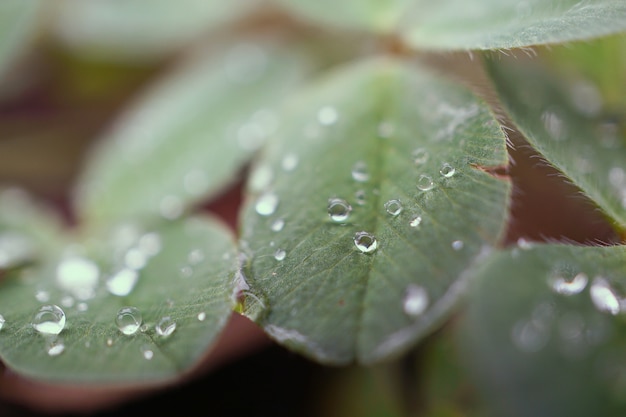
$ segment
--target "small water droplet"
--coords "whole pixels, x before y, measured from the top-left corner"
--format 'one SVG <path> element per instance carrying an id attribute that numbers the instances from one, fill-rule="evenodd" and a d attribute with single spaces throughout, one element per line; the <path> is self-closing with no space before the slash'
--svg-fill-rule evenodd
<path id="1" fill-rule="evenodd" d="M 412 153 L 412 155 L 413 161 L 415 165 L 419 166 L 427 162 L 429 158 L 429 154 L 428 151 L 424 148 L 416 148 Z"/>
<path id="2" fill-rule="evenodd" d="M 431 177 L 427 175 L 423 174 L 421 174 L 418 179 L 416 186 L 419 190 L 424 191 L 428 191 L 433 189 L 434 187 L 434 183 Z"/>
<path id="3" fill-rule="evenodd" d="M 286 251 L 280 248 L 276 250 L 274 254 L 274 258 L 278 261 L 281 261 L 285 259 L 286 255 Z"/>
<path id="4" fill-rule="evenodd" d="M 200 169 L 197 169 L 190 171 L 184 176 L 183 181 L 183 185 L 188 194 L 195 196 L 201 195 L 207 191 L 209 187 L 209 179 L 208 175 L 204 170 Z"/>
<path id="5" fill-rule="evenodd" d="M 198 312 L 197 319 L 200 321 L 204 321 L 206 318 L 206 313 L 204 312 L 200 312 L 199 314 Z"/>
<path id="6" fill-rule="evenodd" d="M 162 243 L 160 235 L 157 233 L 152 232 L 144 234 L 140 237 L 137 244 L 137 248 L 142 251 L 146 255 L 151 257 L 157 255 L 161 251 L 162 247 Z"/>
<path id="7" fill-rule="evenodd" d="M 327 211 L 332 221 L 337 222 L 343 222 L 347 220 L 352 210 L 351 206 L 346 200 L 338 198 L 330 198 L 328 201 Z"/>
<path id="8" fill-rule="evenodd" d="M 454 240 L 451 245 L 454 250 L 457 251 L 461 250 L 464 246 L 464 242 L 461 240 Z"/>
<path id="9" fill-rule="evenodd" d="M 71 307 L 73 306 L 75 302 L 74 298 L 70 295 L 66 295 L 61 298 L 61 305 L 64 307 Z"/>
<path id="10" fill-rule="evenodd" d="M 525 250 L 529 250 L 533 248 L 533 243 L 530 241 L 522 237 L 517 239 L 517 245 L 520 249 Z"/>
<path id="11" fill-rule="evenodd" d="M 416 317 L 420 315 L 425 311 L 428 306 L 429 302 L 428 294 L 424 288 L 418 285 L 414 284 L 410 284 L 406 289 L 403 301 L 403 309 L 406 315 L 413 317 Z"/>
<path id="12" fill-rule="evenodd" d="M 6 321 L 3 315 L 0 314 L 0 329 L 1 331 L 4 325 L 5 325 Z"/>
<path id="13" fill-rule="evenodd" d="M 88 310 L 88 304 L 84 302 L 79 302 L 76 307 L 77 311 L 82 312 L 84 312 Z"/>
<path id="14" fill-rule="evenodd" d="M 105 285 L 110 294 L 118 296 L 126 296 L 132 292 L 139 278 L 139 274 L 136 270 L 128 268 L 124 268 L 107 277 Z"/>
<path id="15" fill-rule="evenodd" d="M 140 270 L 146 266 L 148 259 L 148 257 L 143 251 L 138 248 L 131 248 L 124 254 L 124 263 L 127 268 L 134 270 Z"/>
<path id="16" fill-rule="evenodd" d="M 183 214 L 184 206 L 182 200 L 177 196 L 173 195 L 170 195 L 163 197 L 159 204 L 159 211 L 162 217 L 168 220 L 174 220 L 179 218 Z"/>
<path id="17" fill-rule="evenodd" d="M 358 182 L 365 182 L 369 180 L 370 176 L 366 163 L 362 161 L 357 161 L 353 167 L 351 173 L 353 179 Z"/>
<path id="18" fill-rule="evenodd" d="M 565 265 L 558 265 L 551 273 L 548 277 L 548 284 L 556 293 L 568 296 L 577 294 L 583 291 L 588 282 L 588 278 L 586 274 L 582 272 L 577 272 L 575 268 Z"/>
<path id="19" fill-rule="evenodd" d="M 296 169 L 299 163 L 299 159 L 297 155 L 293 153 L 288 153 L 288 154 L 284 156 L 281 162 L 281 166 L 284 171 L 289 172 L 290 172 Z"/>
<path id="20" fill-rule="evenodd" d="M 205 260 L 205 256 L 204 252 L 200 249 L 193 249 L 188 255 L 188 262 L 192 265 L 197 265 L 204 261 Z"/>
<path id="21" fill-rule="evenodd" d="M 158 335 L 162 337 L 167 337 L 171 335 L 176 329 L 177 325 L 175 321 L 169 316 L 165 316 L 160 319 L 155 328 Z"/>
<path id="22" fill-rule="evenodd" d="M 544 126 L 547 131 L 553 139 L 558 140 L 564 139 L 565 126 L 562 119 L 556 112 L 552 111 L 544 111 L 541 116 Z"/>
<path id="23" fill-rule="evenodd" d="M 540 351 L 548 343 L 550 335 L 549 328 L 543 323 L 536 320 L 519 320 L 513 327 L 511 333 L 511 339 L 516 347 L 521 351 L 527 353 L 534 353 Z"/>
<path id="24" fill-rule="evenodd" d="M 592 302 L 599 311 L 608 313 L 612 315 L 617 315 L 621 309 L 619 298 L 607 279 L 599 276 L 594 278 L 590 288 L 590 294 Z"/>
<path id="25" fill-rule="evenodd" d="M 456 170 L 452 165 L 448 163 L 444 163 L 439 171 L 442 176 L 446 178 L 450 178 L 455 175 L 456 171 Z"/>
<path id="26" fill-rule="evenodd" d="M 154 353 L 152 349 L 147 345 L 145 345 L 141 347 L 141 351 L 142 355 L 146 360 L 150 360 L 154 357 Z"/>
<path id="27" fill-rule="evenodd" d="M 267 216 L 272 215 L 276 210 L 278 206 L 279 202 L 279 198 L 274 192 L 268 192 L 261 195 L 258 199 L 256 203 L 255 208 L 256 212 L 260 215 Z"/>
<path id="28" fill-rule="evenodd" d="M 396 199 L 394 199 L 387 201 L 384 205 L 386 212 L 392 216 L 397 216 L 402 212 L 403 208 L 401 201 Z"/>
<path id="29" fill-rule="evenodd" d="M 392 137 L 395 132 L 395 128 L 393 124 L 392 123 L 387 121 L 382 121 L 378 126 L 378 134 L 379 138 L 384 139 L 388 139 Z"/>
<path id="30" fill-rule="evenodd" d="M 409 223 L 410 227 L 416 228 L 419 227 L 422 222 L 422 217 L 418 215 L 416 216 L 414 216 Z"/>
<path id="31" fill-rule="evenodd" d="M 51 356 L 57 356 L 63 353 L 65 349 L 64 341 L 60 338 L 54 338 L 52 339 L 47 340 L 46 345 L 46 350 L 48 355 Z"/>
<path id="32" fill-rule="evenodd" d="M 136 333 L 139 329 L 142 323 L 142 316 L 139 310 L 136 307 L 128 306 L 120 309 L 116 315 L 115 322 L 118 328 L 123 334 L 128 335 L 132 335 Z"/>
<path id="33" fill-rule="evenodd" d="M 277 232 L 281 231 L 284 227 L 285 223 L 284 219 L 280 218 L 278 219 L 277 219 L 272 223 L 270 227 L 272 231 Z"/>
<path id="34" fill-rule="evenodd" d="M 107 338 L 105 344 L 106 342 L 106 346 L 109 347 L 113 346 L 114 343 L 112 338 Z"/>
<path id="35" fill-rule="evenodd" d="M 56 280 L 59 286 L 79 299 L 84 300 L 95 297 L 95 290 L 98 284 L 100 273 L 98 266 L 91 260 L 85 258 L 74 256 L 63 259 L 57 266 L 56 271 Z"/>
<path id="36" fill-rule="evenodd" d="M 355 193 L 355 199 L 357 204 L 362 206 L 363 205 L 366 203 L 366 194 L 364 190 L 357 190 Z"/>
<path id="37" fill-rule="evenodd" d="M 193 274 L 193 269 L 191 266 L 185 265 L 186 266 L 182 266 L 179 270 L 179 273 L 182 278 L 190 278 Z"/>
<path id="38" fill-rule="evenodd" d="M 43 305 L 34 315 L 31 323 L 34 329 L 40 333 L 46 335 L 57 335 L 64 329 L 66 322 L 66 317 L 64 312 L 58 305 Z"/>
<path id="39" fill-rule="evenodd" d="M 259 165 L 255 168 L 250 176 L 248 185 L 250 189 L 254 192 L 261 192 L 267 189 L 271 185 L 274 178 L 274 174 L 272 169 L 268 164 Z"/>
<path id="40" fill-rule="evenodd" d="M 378 246 L 378 242 L 376 238 L 371 234 L 364 231 L 362 231 L 355 234 L 353 239 L 354 243 L 358 250 L 364 253 L 371 253 L 375 251 Z"/>
<path id="41" fill-rule="evenodd" d="M 339 115 L 338 111 L 334 107 L 330 106 L 325 106 L 318 110 L 317 116 L 319 123 L 323 125 L 328 126 L 332 125 L 338 121 Z"/>
<path id="42" fill-rule="evenodd" d="M 50 298 L 50 295 L 48 291 L 44 290 L 37 290 L 35 293 L 35 299 L 40 302 L 45 303 L 43 302 L 48 302 Z"/>

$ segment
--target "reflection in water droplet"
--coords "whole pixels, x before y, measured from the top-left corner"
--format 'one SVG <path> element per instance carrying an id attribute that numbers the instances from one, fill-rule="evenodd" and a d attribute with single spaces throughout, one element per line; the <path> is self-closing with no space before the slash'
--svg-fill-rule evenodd
<path id="1" fill-rule="evenodd" d="M 279 198 L 274 192 L 268 192 L 261 195 L 258 199 L 256 203 L 255 208 L 256 212 L 260 215 L 267 216 L 272 215 L 276 210 L 279 203 Z"/>
<path id="2" fill-rule="evenodd" d="M 442 176 L 446 178 L 451 178 L 456 173 L 456 169 L 450 164 L 448 163 L 444 163 L 439 171 Z"/>
<path id="3" fill-rule="evenodd" d="M 352 210 L 351 206 L 346 200 L 338 198 L 329 198 L 328 203 L 327 210 L 330 217 L 334 222 L 343 222 L 347 220 Z"/>
<path id="4" fill-rule="evenodd" d="M 418 215 L 414 217 L 413 217 L 409 223 L 410 227 L 417 228 L 422 222 L 422 217 Z"/>
<path id="5" fill-rule="evenodd" d="M 280 248 L 276 250 L 274 254 L 274 258 L 278 261 L 281 261 L 285 259 L 286 255 L 286 251 Z"/>
<path id="6" fill-rule="evenodd" d="M 118 296 L 126 296 L 132 292 L 139 278 L 139 274 L 136 270 L 128 268 L 124 268 L 111 275 L 106 279 L 105 285 L 110 294 Z"/>
<path id="7" fill-rule="evenodd" d="M 427 150 L 423 148 L 417 148 L 412 152 L 412 156 L 414 164 L 419 166 L 427 162 L 429 158 L 429 154 Z"/>
<path id="8" fill-rule="evenodd" d="M 370 253 L 374 252 L 377 248 L 378 244 L 377 239 L 371 234 L 367 232 L 362 231 L 356 233 L 353 240 L 355 245 L 360 252 L 366 253 Z"/>
<path id="9" fill-rule="evenodd" d="M 272 223 L 270 227 L 272 231 L 277 232 L 281 231 L 283 228 L 285 224 L 285 223 L 284 219 L 280 218 L 278 219 L 277 219 Z"/>
<path id="10" fill-rule="evenodd" d="M 176 329 L 177 325 L 175 321 L 169 316 L 164 316 L 166 317 L 161 318 L 157 324 L 155 328 L 156 331 L 159 336 L 166 337 L 170 336 Z"/>
<path id="11" fill-rule="evenodd" d="M 319 123 L 326 126 L 329 126 L 333 124 L 337 121 L 339 117 L 339 113 L 334 107 L 330 106 L 324 106 L 319 110 L 317 115 Z"/>
<path id="12" fill-rule="evenodd" d="M 425 311 L 428 306 L 429 302 L 429 298 L 426 290 L 422 287 L 418 285 L 414 284 L 410 284 L 406 289 L 403 301 L 403 309 L 406 315 L 413 317 L 416 317 L 420 315 Z"/>
<path id="13" fill-rule="evenodd" d="M 85 258 L 72 256 L 64 259 L 57 265 L 56 272 L 56 279 L 59 286 L 64 290 L 72 294 L 76 297 L 82 300 L 93 298 L 98 281 L 100 273 L 98 266 L 90 260 Z"/>
<path id="14" fill-rule="evenodd" d="M 147 360 L 151 360 L 154 356 L 154 353 L 152 349 L 147 345 L 143 345 L 141 348 L 141 352 L 143 357 Z"/>
<path id="15" fill-rule="evenodd" d="M 351 172 L 352 178 L 356 181 L 361 182 L 365 182 L 369 180 L 370 176 L 366 163 L 362 161 L 357 161 L 353 167 Z"/>
<path id="16" fill-rule="evenodd" d="M 57 356 L 64 352 L 65 348 L 64 341 L 60 338 L 53 338 L 46 341 L 46 350 L 48 355 L 51 356 Z"/>
<path id="17" fill-rule="evenodd" d="M 170 195 L 163 197 L 159 204 L 159 211 L 162 217 L 168 220 L 174 220 L 178 218 L 182 215 L 184 208 L 183 203 L 179 197 L 174 195 Z"/>
<path id="18" fill-rule="evenodd" d="M 6 322 L 5 318 L 0 313 L 0 329 L 1 331 L 4 326 Z"/>
<path id="19" fill-rule="evenodd" d="M 204 312 L 200 312 L 199 314 L 198 312 L 197 319 L 200 321 L 204 321 L 206 318 L 206 313 Z"/>
<path id="20" fill-rule="evenodd" d="M 416 186 L 419 190 L 424 191 L 428 191 L 433 189 L 434 187 L 434 183 L 431 177 L 427 175 L 423 174 L 418 178 L 418 180 Z"/>
<path id="21" fill-rule="evenodd" d="M 58 305 L 45 305 L 40 307 L 40 309 L 34 315 L 31 323 L 34 329 L 40 333 L 46 335 L 57 335 L 64 329 L 66 322 L 66 317 L 64 312 Z"/>
<path id="22" fill-rule="evenodd" d="M 284 171 L 289 172 L 290 172 L 296 169 L 299 163 L 299 159 L 297 155 L 293 153 L 287 153 L 283 158 L 281 162 L 281 166 Z"/>
<path id="23" fill-rule="evenodd" d="M 591 299 L 594 305 L 599 311 L 608 313 L 612 315 L 616 315 L 621 311 L 620 300 L 608 280 L 603 277 L 599 276 L 594 278 L 590 288 L 590 293 Z"/>
<path id="24" fill-rule="evenodd" d="M 586 274 L 582 272 L 578 272 L 572 267 L 565 265 L 560 265 L 554 269 L 548 278 L 548 284 L 556 293 L 568 296 L 577 294 L 583 291 L 588 282 L 588 278 Z"/>
<path id="25" fill-rule="evenodd" d="M 392 216 L 397 216 L 402 212 L 403 208 L 401 201 L 396 199 L 394 199 L 387 201 L 384 205 L 386 212 Z"/>
<path id="26" fill-rule="evenodd" d="M 454 240 L 451 245 L 454 250 L 457 251 L 461 250 L 464 246 L 464 242 L 460 240 Z"/>
<path id="27" fill-rule="evenodd" d="M 136 333 L 139 329 L 142 323 L 142 316 L 139 310 L 136 307 L 128 306 L 120 309 L 116 315 L 115 322 L 118 328 L 123 334 L 128 335 L 132 335 Z"/>

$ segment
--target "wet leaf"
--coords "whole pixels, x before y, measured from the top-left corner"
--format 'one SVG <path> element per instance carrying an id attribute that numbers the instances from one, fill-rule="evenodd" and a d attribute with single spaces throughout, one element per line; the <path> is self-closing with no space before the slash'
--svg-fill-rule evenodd
<path id="1" fill-rule="evenodd" d="M 79 212 L 88 222 L 102 222 L 133 217 L 154 217 L 177 218 L 191 206 L 205 200 L 236 180 L 242 166 L 275 129 L 277 118 L 274 108 L 281 98 L 301 82 L 311 68 L 296 49 L 290 49 L 290 43 L 268 38 L 249 38 L 225 43 L 221 48 L 197 53 L 148 90 L 100 141 L 85 165 L 85 172 L 79 182 L 77 201 Z"/>
<path id="2" fill-rule="evenodd" d="M 405 13 L 400 30 L 411 45 L 420 48 L 440 50 L 486 49 L 501 49 L 521 47 L 534 45 L 559 43 L 608 35 L 626 30 L 626 3 L 620 0 L 595 0 L 591 1 L 569 0 L 448 0 L 434 1 L 422 0 L 415 2 L 410 12 Z"/>
<path id="3" fill-rule="evenodd" d="M 613 92 L 605 100 L 606 81 L 593 77 L 590 70 L 583 71 L 577 63 L 582 61 L 583 55 L 571 54 L 571 60 L 562 60 L 559 71 L 540 59 L 530 60 L 491 59 L 487 61 L 489 71 L 494 82 L 502 104 L 517 127 L 538 151 L 586 194 L 623 230 L 626 226 L 626 120 L 624 116 L 626 103 L 621 95 L 612 99 Z M 607 68 L 603 76 L 612 76 L 613 91 L 626 90 L 625 65 L 626 61 L 606 53 L 598 47 L 595 66 Z M 622 48 L 615 51 L 619 54 L 625 53 Z M 589 68 L 589 58 L 585 58 L 587 68 Z"/>
<path id="4" fill-rule="evenodd" d="M 146 229 L 134 224 L 124 224 L 112 229 L 106 239 L 88 241 L 83 245 L 69 245 L 55 260 L 8 275 L 0 288 L 0 311 L 5 321 L 0 331 L 0 356 L 5 364 L 16 372 L 40 380 L 101 383 L 108 382 L 156 382 L 175 378 L 191 368 L 213 343 L 229 317 L 233 306 L 231 290 L 233 274 L 237 263 L 232 236 L 226 228 L 211 218 L 196 217 L 173 223 L 163 223 L 157 228 Z M 138 321 L 129 323 L 142 326 L 129 336 L 121 332 L 134 330 L 116 322 L 116 317 L 124 307 L 135 307 L 139 313 L 130 311 Z M 65 327 L 53 319 L 35 329 L 37 311 L 44 307 L 43 315 L 51 313 L 55 304 L 65 313 Z M 123 319 L 130 320 L 132 316 L 127 314 Z"/>
<path id="5" fill-rule="evenodd" d="M 268 143 L 250 175 L 242 224 L 242 247 L 248 254 L 245 313 L 262 325 L 274 339 L 323 363 L 372 362 L 388 358 L 409 347 L 444 320 L 463 292 L 466 271 L 497 240 L 504 226 L 509 184 L 475 167 L 507 164 L 505 138 L 487 106 L 462 87 L 442 80 L 416 65 L 383 59 L 357 64 L 331 74 L 292 99 L 284 109 L 276 135 Z"/>
<path id="6" fill-rule="evenodd" d="M 472 290 L 463 326 L 465 357 L 472 368 L 476 385 L 498 415 L 517 417 L 545 415 L 556 416 L 623 415 L 626 410 L 625 384 L 626 366 L 623 353 L 626 346 L 626 330 L 623 318 L 626 283 L 624 269 L 625 247 L 578 247 L 562 245 L 538 245 L 530 250 L 515 249 L 495 255 L 479 270 L 477 283 Z"/>
<path id="7" fill-rule="evenodd" d="M 15 58 L 24 53 L 38 29 L 38 18 L 39 12 L 45 2 L 38 0 L 7 0 L 0 3 L 0 76 Z"/>

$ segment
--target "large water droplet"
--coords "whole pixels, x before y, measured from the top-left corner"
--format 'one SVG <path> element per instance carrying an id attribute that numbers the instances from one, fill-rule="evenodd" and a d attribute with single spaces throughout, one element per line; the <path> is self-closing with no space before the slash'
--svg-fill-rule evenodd
<path id="1" fill-rule="evenodd" d="M 328 126 L 332 125 L 338 121 L 339 115 L 338 111 L 334 107 L 330 106 L 323 106 L 318 112 L 317 116 L 319 123 L 323 125 Z"/>
<path id="2" fill-rule="evenodd" d="M 4 326 L 6 322 L 5 318 L 0 313 L 0 329 L 1 331 Z"/>
<path id="3" fill-rule="evenodd" d="M 588 282 L 588 278 L 586 274 L 582 272 L 578 272 L 572 267 L 562 265 L 555 268 L 549 276 L 548 281 L 549 286 L 557 293 L 568 296 L 577 294 L 583 291 Z"/>
<path id="4" fill-rule="evenodd" d="M 142 316 L 140 311 L 135 307 L 127 306 L 120 309 L 116 315 L 115 322 L 118 328 L 123 334 L 128 335 L 132 335 L 136 333 L 139 329 L 142 323 Z"/>
<path id="5" fill-rule="evenodd" d="M 356 181 L 361 182 L 365 182 L 369 180 L 370 176 L 366 163 L 362 161 L 357 161 L 353 167 L 351 172 L 352 178 Z"/>
<path id="6" fill-rule="evenodd" d="M 401 201 L 396 199 L 394 199 L 387 201 L 384 205 L 386 212 L 392 216 L 397 216 L 402 212 L 403 208 Z"/>
<path id="7" fill-rule="evenodd" d="M 108 277 L 105 284 L 108 291 L 112 294 L 118 296 L 126 296 L 132 292 L 139 278 L 139 274 L 136 270 L 128 268 L 123 268 Z"/>
<path id="8" fill-rule="evenodd" d="M 281 161 L 281 166 L 284 171 L 289 172 L 290 172 L 296 169 L 299 163 L 299 159 L 297 155 L 293 153 L 287 153 L 289 154 L 285 155 Z"/>
<path id="9" fill-rule="evenodd" d="M 422 222 L 422 217 L 418 215 L 412 218 L 409 223 L 409 226 L 415 228 L 419 227 Z"/>
<path id="10" fill-rule="evenodd" d="M 270 228 L 273 232 L 277 232 L 281 231 L 284 227 L 285 223 L 284 219 L 280 218 L 278 219 L 277 219 L 271 224 Z"/>
<path id="11" fill-rule="evenodd" d="M 48 355 L 51 356 L 57 356 L 61 354 L 65 351 L 65 345 L 62 339 L 61 338 L 57 338 L 56 337 L 50 339 L 46 341 L 46 350 Z"/>
<path id="12" fill-rule="evenodd" d="M 456 170 L 452 165 L 448 163 L 444 163 L 439 171 L 442 176 L 446 178 L 450 178 L 455 175 L 456 171 Z"/>
<path id="13" fill-rule="evenodd" d="M 416 186 L 419 190 L 424 191 L 428 191 L 433 189 L 434 187 L 434 183 L 431 177 L 427 175 L 423 174 L 421 174 L 418 179 L 417 182 Z"/>
<path id="14" fill-rule="evenodd" d="M 173 195 L 169 195 L 162 198 L 159 204 L 159 211 L 162 217 L 168 220 L 174 220 L 179 218 L 183 214 L 184 206 L 182 200 L 177 196 Z"/>
<path id="15" fill-rule="evenodd" d="M 371 253 L 375 251 L 378 246 L 378 242 L 376 238 L 371 234 L 364 231 L 362 231 L 355 234 L 353 239 L 354 243 L 358 250 L 364 253 Z"/>
<path id="16" fill-rule="evenodd" d="M 274 258 L 278 261 L 281 261 L 285 259 L 286 255 L 286 251 L 280 248 L 276 250 L 274 254 Z"/>
<path id="17" fill-rule="evenodd" d="M 45 305 L 40 307 L 40 309 L 34 315 L 31 323 L 34 329 L 40 333 L 46 335 L 57 335 L 64 329 L 66 322 L 66 317 L 64 312 L 58 305 Z"/>
<path id="18" fill-rule="evenodd" d="M 328 203 L 327 210 L 330 217 L 334 222 L 343 222 L 347 220 L 352 210 L 351 206 L 346 200 L 338 198 L 329 198 Z"/>
<path id="19" fill-rule="evenodd" d="M 276 210 L 279 203 L 279 198 L 274 192 L 268 192 L 261 195 L 258 199 L 256 203 L 255 208 L 256 212 L 260 215 L 267 216 L 272 215 Z"/>
<path id="20" fill-rule="evenodd" d="M 606 278 L 599 276 L 594 278 L 590 288 L 590 293 L 591 299 L 594 305 L 599 311 L 608 313 L 612 315 L 617 315 L 621 309 L 620 300 L 615 291 Z"/>
<path id="21" fill-rule="evenodd" d="M 429 155 L 428 151 L 424 148 L 417 148 L 412 152 L 412 156 L 414 164 L 419 166 L 427 162 L 429 158 Z"/>
<path id="22" fill-rule="evenodd" d="M 403 309 L 406 315 L 413 317 L 416 317 L 422 314 L 427 308 L 429 303 L 429 299 L 427 291 L 422 287 L 418 285 L 414 284 L 410 284 L 406 289 L 403 301 Z"/>
<path id="23" fill-rule="evenodd" d="M 166 317 L 161 318 L 157 324 L 155 328 L 156 331 L 159 336 L 166 337 L 170 336 L 176 329 L 177 325 L 175 321 L 169 316 L 164 316 Z"/>
<path id="24" fill-rule="evenodd" d="M 82 300 L 93 298 L 98 283 L 100 272 L 98 266 L 90 260 L 85 258 L 72 256 L 64 259 L 57 265 L 56 272 L 56 279 L 59 286 L 66 291 L 72 294 L 76 297 Z"/>

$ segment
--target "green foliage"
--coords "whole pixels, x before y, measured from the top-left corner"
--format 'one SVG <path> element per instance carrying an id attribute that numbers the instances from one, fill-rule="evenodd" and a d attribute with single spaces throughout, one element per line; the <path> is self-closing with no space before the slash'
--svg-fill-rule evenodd
<path id="1" fill-rule="evenodd" d="M 418 410 L 434 415 L 580 415 L 621 415 L 624 411 L 623 313 L 626 305 L 623 247 L 574 246 L 566 242 L 506 248 L 517 237 L 511 212 L 519 198 L 507 153 L 507 129 L 517 146 L 530 146 L 588 199 L 621 237 L 626 229 L 626 4 L 621 0 L 392 0 L 154 1 L 6 0 L 0 7 L 0 103 L 20 115 L 19 95 L 30 87 L 29 57 L 67 65 L 85 81 L 97 70 L 104 86 L 80 93 L 96 101 L 124 75 L 142 68 L 154 75 L 131 100 L 103 127 L 68 188 L 68 208 L 78 224 L 67 227 L 55 211 L 14 186 L 0 188 L 0 358 L 8 368 L 33 380 L 102 383 L 170 382 L 192 371 L 217 340 L 233 310 L 255 321 L 275 342 L 323 364 L 380 365 L 381 373 L 353 367 L 348 398 L 373 389 L 383 376 L 394 380 L 384 389 L 403 391 L 371 398 L 372 406 L 389 415 Z M 230 228 L 205 210 L 244 181 L 243 201 L 232 209 Z M 115 321 L 119 310 L 132 305 L 143 314 L 136 332 L 127 336 Z M 34 317 L 54 305 L 64 310 L 65 327 L 52 321 L 42 325 L 51 335 L 42 335 Z M 66 80 L 52 89 L 60 104 L 72 103 L 74 82 Z M 480 57 L 470 63 L 448 52 L 466 50 Z M 18 139 L 13 129 L 0 129 L 1 139 Z M 399 377 L 398 366 L 409 363 L 410 373 Z M 44 71 L 33 64 L 35 78 Z M 106 66 L 116 67 L 108 80 Z"/>

